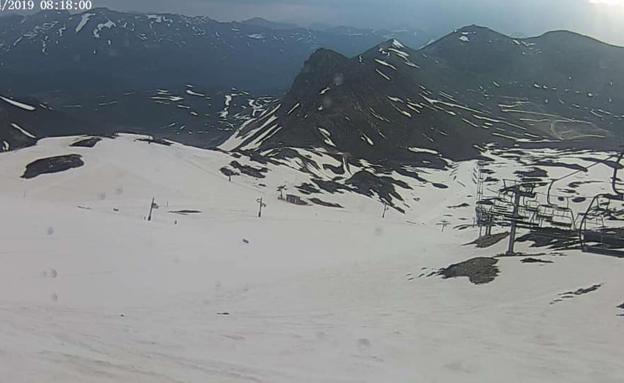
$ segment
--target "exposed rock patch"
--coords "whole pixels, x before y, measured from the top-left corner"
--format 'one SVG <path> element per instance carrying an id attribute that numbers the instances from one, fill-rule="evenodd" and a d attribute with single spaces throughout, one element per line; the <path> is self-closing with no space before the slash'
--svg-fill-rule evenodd
<path id="1" fill-rule="evenodd" d="M 96 144 L 102 140 L 100 137 L 92 137 L 88 138 L 82 139 L 71 144 L 72 145 L 69 146 L 74 147 L 93 148 Z"/>
<path id="2" fill-rule="evenodd" d="M 497 266 L 498 260 L 490 257 L 477 257 L 461 263 L 455 264 L 442 269 L 435 273 L 445 279 L 452 278 L 465 277 L 469 278 L 470 282 L 474 284 L 486 284 L 495 280 L 499 273 L 499 270 Z"/>
<path id="3" fill-rule="evenodd" d="M 202 213 L 201 211 L 197 210 L 190 210 L 187 209 L 183 210 L 169 211 L 169 213 L 176 214 L 185 215 L 194 214 L 198 214 Z"/>
<path id="4" fill-rule="evenodd" d="M 559 294 L 559 298 L 556 299 L 551 302 L 551 304 L 556 304 L 554 303 L 562 302 L 563 300 L 575 298 L 575 297 L 588 294 L 597 291 L 601 286 L 602 288 L 602 284 L 595 284 L 591 286 L 586 288 L 580 288 L 574 291 L 570 291 Z"/>
<path id="5" fill-rule="evenodd" d="M 326 207 L 339 208 L 343 208 L 340 204 L 324 201 L 318 198 L 311 198 L 310 201 L 311 202 L 318 205 Z"/>
<path id="6" fill-rule="evenodd" d="M 523 263 L 532 263 L 547 264 L 551 264 L 555 262 L 549 260 L 545 260 L 529 257 L 530 258 L 525 258 L 520 261 Z"/>
<path id="7" fill-rule="evenodd" d="M 40 175 L 62 172 L 74 168 L 82 167 L 84 164 L 80 155 L 76 154 L 67 155 L 45 158 L 34 161 L 27 165 L 22 178 L 27 179 L 31 179 Z"/>
<path id="8" fill-rule="evenodd" d="M 503 233 L 499 233 L 490 235 L 483 236 L 468 244 L 469 245 L 476 245 L 477 248 L 487 248 L 492 246 L 496 244 L 509 236 L 508 231 Z"/>
<path id="9" fill-rule="evenodd" d="M 232 161 L 229 165 L 238 170 L 243 174 L 253 177 L 258 178 L 266 178 L 265 173 L 269 172 L 267 167 L 257 168 L 252 166 L 240 164 L 238 161 Z"/>
<path id="10" fill-rule="evenodd" d="M 155 138 L 151 137 L 149 138 L 141 138 L 137 139 L 137 141 L 146 142 L 150 144 L 157 144 L 167 146 L 171 146 L 172 144 L 172 142 L 159 138 Z"/>
<path id="11" fill-rule="evenodd" d="M 532 247 L 546 247 L 557 250 L 566 250 L 577 249 L 579 245 L 578 231 L 563 230 L 555 228 L 541 228 L 538 230 L 534 231 L 522 236 L 515 241 L 520 242 L 533 242 Z"/>

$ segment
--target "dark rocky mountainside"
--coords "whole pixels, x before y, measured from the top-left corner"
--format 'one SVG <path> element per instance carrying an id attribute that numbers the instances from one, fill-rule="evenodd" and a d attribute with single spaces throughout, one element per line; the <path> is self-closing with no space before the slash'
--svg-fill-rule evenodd
<path id="1" fill-rule="evenodd" d="M 439 154 L 452 159 L 476 158 L 484 146 L 493 143 L 505 146 L 539 145 L 548 146 L 594 146 L 606 148 L 619 142 L 624 126 L 624 50 L 571 32 L 552 32 L 536 38 L 514 39 L 482 27 L 470 26 L 452 33 L 420 50 L 411 49 L 396 40 L 391 40 L 352 58 L 324 49 L 318 50 L 307 61 L 288 94 L 271 110 L 243 127 L 224 147 L 229 149 L 283 152 L 284 147 L 322 148 L 377 162 L 394 162 L 426 165 L 436 161 Z"/>
<path id="2" fill-rule="evenodd" d="M 16 97 L 56 91 L 63 93 L 106 93 L 112 91 L 132 91 L 183 86 L 189 84 L 205 87 L 227 89 L 234 87 L 251 91 L 287 88 L 307 56 L 320 47 L 332 48 L 347 55 L 351 55 L 387 39 L 391 32 L 386 31 L 333 29 L 322 31 L 294 27 L 284 29 L 283 25 L 266 21 L 219 22 L 207 17 L 193 17 L 171 14 L 145 14 L 117 12 L 102 7 L 80 14 L 71 14 L 67 12 L 44 12 L 23 16 L 7 16 L 0 19 L 0 67 L 3 73 L 0 83 L 3 92 Z M 410 43 L 422 45 L 429 39 L 422 33 L 404 33 L 410 36 Z"/>
<path id="3" fill-rule="evenodd" d="M 220 143 L 248 118 L 264 111 L 264 107 L 291 84 L 305 58 L 320 47 L 330 47 L 349 55 L 356 53 L 386 39 L 393 32 L 336 28 L 320 31 L 255 19 L 239 22 L 219 22 L 207 17 L 189 17 L 180 15 L 124 13 L 99 8 L 80 14 L 71 14 L 67 12 L 42 12 L 30 15 L 13 15 L 0 17 L 0 95 L 10 99 L 26 100 L 37 107 L 37 111 L 14 119 L 15 110 L 0 101 L 0 145 L 4 140 L 12 149 L 34 142 L 13 129 L 12 124 L 18 123 L 38 137 L 78 133 L 127 132 L 146 133 L 198 146 L 211 147 Z M 421 45 L 429 39 L 425 34 L 403 30 L 399 35 L 409 37 L 411 43 Z"/>
<path id="4" fill-rule="evenodd" d="M 42 104 L 35 99 L 29 98 L 18 101 L 0 95 L 0 152 L 26 147 L 35 144 L 39 138 L 47 137 L 88 133 L 93 134 L 103 134 L 107 131 L 102 124 L 87 124 L 72 117 L 60 111 L 53 110 Z"/>
<path id="5" fill-rule="evenodd" d="M 85 96 L 75 103 L 65 103 L 45 102 L 34 97 L 18 98 L 5 97 L 0 93 L 0 151 L 4 151 L 32 145 L 39 138 L 80 134 L 100 135 L 121 132 L 131 132 L 151 135 L 201 147 L 214 147 L 231 135 L 233 131 L 245 121 L 262 113 L 274 98 L 267 96 L 256 97 L 247 92 L 234 89 L 226 91 L 209 89 L 188 85 L 177 88 L 127 92 L 119 94 Z M 22 129 L 15 129 L 16 124 Z"/>

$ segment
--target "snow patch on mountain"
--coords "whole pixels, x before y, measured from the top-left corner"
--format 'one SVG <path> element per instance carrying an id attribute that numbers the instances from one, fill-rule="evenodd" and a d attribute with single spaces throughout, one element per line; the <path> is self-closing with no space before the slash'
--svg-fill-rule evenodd
<path id="1" fill-rule="evenodd" d="M 224 104 L 224 109 L 219 113 L 220 117 L 220 118 L 224 119 L 228 117 L 229 112 L 229 108 L 233 98 L 233 95 L 229 94 L 227 95 L 225 95 Z"/>
<path id="2" fill-rule="evenodd" d="M 391 43 L 392 47 L 396 48 L 397 49 L 402 49 L 406 47 L 400 42 L 396 39 L 393 39 Z"/>
<path id="3" fill-rule="evenodd" d="M 100 32 L 104 29 L 110 29 L 116 26 L 116 25 L 113 21 L 109 20 L 105 23 L 98 24 L 96 28 L 94 29 L 93 34 L 95 38 L 100 38 Z"/>
<path id="4" fill-rule="evenodd" d="M 396 71 L 397 69 L 394 65 L 390 64 L 387 62 L 383 60 L 381 60 L 377 58 L 375 58 L 374 61 L 379 64 L 386 67 L 390 68 Z"/>
<path id="5" fill-rule="evenodd" d="M 426 153 L 435 155 L 439 155 L 439 152 L 435 150 L 431 149 L 422 148 L 416 147 L 411 147 L 407 149 L 415 153 Z"/>
<path id="6" fill-rule="evenodd" d="M 362 134 L 361 137 L 361 139 L 367 143 L 372 146 L 374 146 L 374 142 L 365 134 Z"/>
<path id="7" fill-rule="evenodd" d="M 301 104 L 299 102 L 294 105 L 293 106 L 288 112 L 287 114 L 289 115 L 293 113 L 296 109 L 300 107 Z"/>
<path id="8" fill-rule="evenodd" d="M 81 32 L 81 31 L 87 24 L 92 17 L 97 15 L 94 13 L 85 13 L 81 15 L 81 18 L 78 24 L 75 29 L 76 34 Z"/>
<path id="9" fill-rule="evenodd" d="M 336 144 L 332 141 L 331 134 L 328 130 L 319 127 L 318 130 L 322 135 L 323 137 L 324 142 L 328 145 L 334 147 L 336 147 Z"/>
<path id="10" fill-rule="evenodd" d="M 378 69 L 375 69 L 376 73 L 378 74 L 383 78 L 388 81 L 392 81 L 391 80 L 390 76 L 387 75 Z"/>
<path id="11" fill-rule="evenodd" d="M 17 130 L 24 135 L 30 138 L 35 139 L 37 138 L 32 134 L 21 127 L 17 124 L 15 123 L 11 123 L 11 125 L 13 128 Z"/>
<path id="12" fill-rule="evenodd" d="M 257 118 L 252 118 L 244 122 L 234 134 L 233 134 L 223 143 L 218 147 L 221 149 L 227 151 L 231 151 L 244 148 L 242 147 L 252 148 L 256 148 L 263 142 L 257 138 L 262 136 L 263 140 L 272 135 L 280 129 L 278 125 L 273 123 L 277 120 L 276 112 L 281 108 L 281 103 L 272 109 L 264 112 Z M 255 122 L 263 122 L 257 127 L 250 130 L 248 126 Z"/>
<path id="13" fill-rule="evenodd" d="M 185 90 L 186 94 L 193 96 L 201 97 L 205 97 L 207 95 L 200 93 L 196 92 L 190 89 Z"/>
<path id="14" fill-rule="evenodd" d="M 0 100 L 1 100 L 11 105 L 24 110 L 29 111 L 33 111 L 37 109 L 35 107 L 18 101 L 1 96 L 0 95 Z"/>
<path id="15" fill-rule="evenodd" d="M 149 14 L 148 16 L 147 14 L 147 19 L 153 22 L 157 23 L 170 22 L 168 21 L 172 21 L 163 15 L 151 14 Z"/>

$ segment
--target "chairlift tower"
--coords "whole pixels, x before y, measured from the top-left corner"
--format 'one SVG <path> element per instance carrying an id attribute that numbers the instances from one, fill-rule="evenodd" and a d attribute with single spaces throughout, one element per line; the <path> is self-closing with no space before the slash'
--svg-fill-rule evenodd
<path id="1" fill-rule="evenodd" d="M 483 169 L 483 161 L 478 161 L 476 166 L 473 172 L 473 182 L 477 185 L 476 200 L 476 205 L 475 209 L 476 217 L 475 222 L 479 229 L 479 237 L 483 236 L 482 235 L 482 230 L 483 226 L 487 227 L 486 231 L 486 235 L 490 235 L 491 225 L 492 227 L 491 217 L 488 213 L 486 208 L 480 204 L 483 200 L 484 192 L 484 181 L 482 167 Z"/>
<path id="2" fill-rule="evenodd" d="M 510 256 L 515 255 L 514 247 L 517 229 L 519 225 L 528 225 L 531 224 L 525 220 L 528 218 L 520 214 L 521 202 L 525 198 L 535 198 L 536 194 L 534 191 L 536 185 L 532 183 L 522 183 L 514 181 L 511 185 L 507 185 L 508 181 L 504 181 L 504 188 L 500 191 L 506 194 L 511 194 L 513 197 L 513 210 L 511 216 L 507 217 L 509 219 L 511 227 L 508 248 L 506 255 Z"/>
<path id="3" fill-rule="evenodd" d="M 482 168 L 483 168 L 483 161 L 478 161 L 474 176 L 475 176 L 475 181 L 477 185 L 477 196 L 476 194 L 477 201 L 481 201 L 483 197 L 484 191 L 484 180 Z"/>

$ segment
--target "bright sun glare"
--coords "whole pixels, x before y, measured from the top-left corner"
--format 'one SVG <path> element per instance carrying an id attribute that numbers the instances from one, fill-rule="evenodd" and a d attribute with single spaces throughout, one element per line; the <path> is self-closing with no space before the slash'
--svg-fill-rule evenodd
<path id="1" fill-rule="evenodd" d="M 620 6 L 624 5 L 624 0 L 588 0 L 593 4 L 602 4 L 607 5 Z"/>

